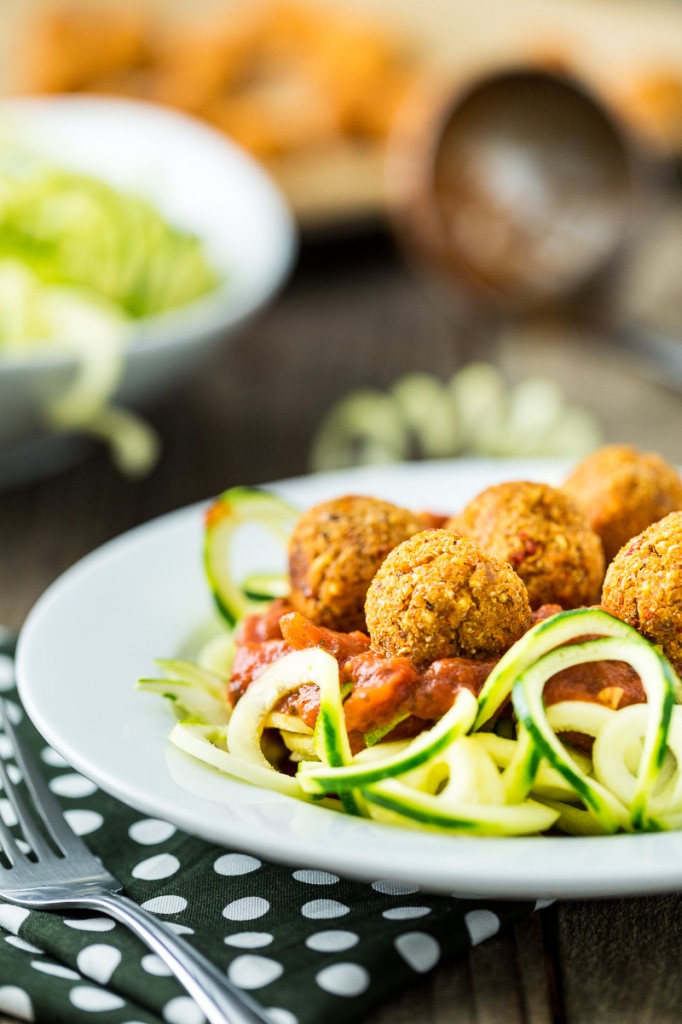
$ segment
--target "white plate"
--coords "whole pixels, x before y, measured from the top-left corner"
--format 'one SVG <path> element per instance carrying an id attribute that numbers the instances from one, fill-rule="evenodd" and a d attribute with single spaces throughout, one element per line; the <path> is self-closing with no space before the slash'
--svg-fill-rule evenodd
<path id="1" fill-rule="evenodd" d="M 48 741 L 74 766 L 112 794 L 146 813 L 164 818 L 195 835 L 290 864 L 315 867 L 366 879 L 387 878 L 437 891 L 507 897 L 600 896 L 682 889 L 682 833 L 580 838 L 479 839 L 429 834 L 370 823 L 231 780 L 169 746 L 170 713 L 158 699 L 132 690 L 137 676 L 154 673 L 154 658 L 178 653 L 213 614 L 201 566 L 202 506 L 193 506 L 149 523 L 105 545 L 63 575 L 35 605 L 20 637 L 17 666 L 20 693 L 27 711 Z M 487 484 L 517 477 L 561 481 L 566 467 L 555 462 L 517 462 L 455 461 L 351 471 L 303 478 L 274 485 L 281 494 L 302 506 L 347 492 L 367 493 L 440 512 L 454 511 Z"/>

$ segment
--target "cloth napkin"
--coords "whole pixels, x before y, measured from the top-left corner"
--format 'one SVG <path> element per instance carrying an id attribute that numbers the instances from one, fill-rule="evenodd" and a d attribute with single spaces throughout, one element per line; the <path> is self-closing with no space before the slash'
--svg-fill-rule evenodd
<path id="1" fill-rule="evenodd" d="M 153 912 L 209 957 L 232 981 L 260 1002 L 273 1024 L 319 1024 L 324 1020 L 356 1021 L 396 992 L 434 969 L 465 955 L 470 947 L 531 912 L 532 902 L 500 902 L 429 895 L 412 886 L 377 879 L 363 884 L 307 867 L 293 868 L 268 863 L 251 854 L 215 846 L 181 832 L 170 823 L 142 815 L 109 796 L 71 768 L 38 734 L 21 708 L 14 683 L 12 640 L 0 638 L 0 692 L 9 703 L 9 712 L 39 758 L 52 791 L 59 797 L 70 824 L 122 883 L 129 897 Z M 160 1024 L 200 1024 L 205 1018 L 160 961 L 121 925 L 100 916 L 29 911 L 0 902 L 0 1010 L 24 1020 L 57 1024 Z M 8 824 L 13 821 L 11 808 L 0 792 L 0 811 Z M 7 739 L 0 733 L 0 755 L 13 764 Z"/>

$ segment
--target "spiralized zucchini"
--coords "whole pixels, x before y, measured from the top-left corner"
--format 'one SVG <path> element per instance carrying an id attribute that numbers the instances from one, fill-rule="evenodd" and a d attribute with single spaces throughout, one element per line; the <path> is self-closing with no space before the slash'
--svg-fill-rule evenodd
<path id="1" fill-rule="evenodd" d="M 546 378 L 528 378 L 509 388 L 497 367 L 490 363 L 472 362 L 461 369 L 447 382 L 420 371 L 399 377 L 386 392 L 363 387 L 342 396 L 321 421 L 310 452 L 311 470 L 324 471 L 357 465 L 373 465 L 415 458 L 441 458 L 464 454 L 492 456 L 582 456 L 600 444 L 601 428 L 589 410 L 567 403 L 556 382 Z"/>
<path id="2" fill-rule="evenodd" d="M 626 624 L 597 608 L 561 612 L 531 628 L 498 662 L 477 698 L 465 687 L 454 693 L 452 706 L 441 719 L 414 739 L 399 741 L 367 735 L 365 749 L 353 754 L 346 727 L 337 659 L 318 648 L 288 653 L 250 684 L 232 711 L 226 697 L 231 642 L 229 630 L 202 650 L 199 666 L 175 659 L 159 662 L 166 679 L 140 680 L 139 688 L 170 698 L 180 719 L 169 736 L 174 745 L 223 773 L 304 800 L 313 801 L 381 822 L 451 834 L 502 836 L 541 834 L 551 829 L 582 835 L 681 828 L 682 820 L 682 683 L 661 652 Z M 279 534 L 294 510 L 267 492 L 236 489 L 225 493 L 210 507 L 207 519 L 205 560 L 209 583 L 224 619 L 236 624 L 240 616 L 263 606 L 262 598 L 285 592 L 280 577 L 261 576 L 236 583 L 231 572 L 231 548 L 237 527 L 253 518 L 268 530 Z M 628 663 L 640 677 L 648 702 L 618 710 L 585 700 L 567 701 L 546 708 L 542 699 L 545 683 L 563 669 L 604 660 Z M 283 698 L 309 683 L 318 685 L 321 700 L 314 730 L 280 706 Z M 575 732 L 593 740 L 591 756 L 566 744 L 562 737 Z"/>
<path id="3" fill-rule="evenodd" d="M 287 654 L 251 684 L 230 715 L 225 697 L 217 697 L 215 675 L 177 659 L 161 663 L 170 679 L 139 682 L 142 689 L 168 696 L 190 716 L 173 728 L 170 741 L 200 760 L 232 776 L 305 800 L 338 800 L 346 812 L 408 827 L 471 835 L 517 835 L 542 833 L 553 827 L 573 834 L 594 834 L 679 827 L 682 816 L 682 708 L 674 706 L 680 682 L 659 651 L 606 613 L 587 609 L 561 613 L 546 621 L 532 639 L 524 636 L 478 701 L 467 688 L 457 692 L 451 709 L 432 727 L 408 742 L 382 742 L 353 756 L 346 731 L 337 661 L 318 648 Z M 565 667 L 603 659 L 627 661 L 640 673 L 649 702 L 616 710 L 584 701 L 566 701 L 545 710 L 541 699 L 544 682 Z M 319 685 L 322 701 L 314 734 L 300 722 L 276 710 L 283 697 L 310 682 Z M 490 693 L 501 703 L 500 679 L 511 680 L 509 664 L 516 663 L 511 698 L 516 718 L 516 739 L 508 739 L 490 731 Z M 295 777 L 280 771 L 264 752 L 263 734 L 274 727 L 286 739 L 276 756 L 297 768 Z M 592 756 L 565 747 L 560 734 L 571 731 L 595 738 Z M 565 644 L 600 630 L 598 639 Z M 545 649 L 555 640 L 562 646 Z"/>
<path id="4" fill-rule="evenodd" d="M 115 464 L 128 475 L 140 475 L 152 469 L 161 448 L 153 428 L 132 411 L 111 404 L 122 377 L 133 322 L 177 309 L 199 299 L 218 287 L 220 281 L 197 237 L 172 224 L 146 199 L 117 189 L 92 176 L 52 165 L 38 154 L 0 138 L 0 363 L 11 363 L 55 352 L 74 357 L 77 369 L 63 393 L 46 401 L 41 413 L 46 427 L 52 431 L 84 433 L 108 444 Z"/>
<path id="5" fill-rule="evenodd" d="M 276 596 L 286 596 L 288 587 L 283 577 L 270 574 L 251 575 L 240 583 L 236 582 L 233 561 L 236 534 L 244 527 L 255 524 L 281 542 L 285 540 L 299 513 L 292 506 L 268 492 L 253 488 L 235 487 L 220 494 L 205 513 L 204 570 L 218 610 L 228 625 L 233 627 L 243 616 L 262 610 L 264 600 Z"/>

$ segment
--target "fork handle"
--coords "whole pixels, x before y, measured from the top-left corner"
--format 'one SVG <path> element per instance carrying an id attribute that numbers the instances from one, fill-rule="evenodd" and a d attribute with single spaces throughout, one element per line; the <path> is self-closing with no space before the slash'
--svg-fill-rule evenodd
<path id="1" fill-rule="evenodd" d="M 155 953 L 162 959 L 203 1012 L 211 1024 L 267 1024 L 267 1019 L 260 1007 L 247 995 L 236 989 L 216 967 L 164 924 L 125 896 L 117 894 L 93 894 L 80 897 L 69 904 L 97 910 L 115 919 L 128 927 Z"/>

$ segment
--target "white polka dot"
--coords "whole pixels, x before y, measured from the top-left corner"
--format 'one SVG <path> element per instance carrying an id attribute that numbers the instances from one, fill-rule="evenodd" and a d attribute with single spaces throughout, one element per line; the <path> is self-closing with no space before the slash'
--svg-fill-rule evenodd
<path id="1" fill-rule="evenodd" d="M 104 822 L 103 816 L 98 812 L 86 809 L 68 809 L 63 813 L 73 831 L 80 836 L 88 835 L 100 828 Z"/>
<path id="2" fill-rule="evenodd" d="M 260 988 L 272 982 L 281 976 L 283 972 L 283 968 L 281 964 L 273 959 L 256 955 L 246 954 L 237 957 L 228 967 L 228 976 L 231 982 L 240 988 L 250 990 Z"/>
<path id="3" fill-rule="evenodd" d="M 273 935 L 265 932 L 243 932 L 230 935 L 225 937 L 224 941 L 227 945 L 238 948 L 249 948 L 247 949 L 261 948 L 270 944 L 273 940 Z"/>
<path id="4" fill-rule="evenodd" d="M 11 724 L 16 726 L 20 724 L 23 719 L 24 715 L 23 709 L 13 701 L 4 698 L 4 710 Z"/>
<path id="5" fill-rule="evenodd" d="M 0 800 L 0 817 L 7 826 L 12 826 L 17 824 L 17 818 L 14 809 L 8 799 L 2 798 Z"/>
<path id="6" fill-rule="evenodd" d="M 16 934 L 29 915 L 28 909 L 13 906 L 8 904 L 0 904 L 0 926 L 10 932 Z"/>
<path id="7" fill-rule="evenodd" d="M 163 915 L 169 915 L 178 913 L 186 909 L 187 905 L 187 901 L 184 897 L 177 895 L 171 895 L 167 894 L 149 899 L 141 904 L 143 908 L 153 913 Z"/>
<path id="8" fill-rule="evenodd" d="M 287 1009 L 276 1007 L 270 1007 L 264 1011 L 267 1020 L 273 1024 L 298 1024 L 298 1018 Z"/>
<path id="9" fill-rule="evenodd" d="M 152 975 L 161 977 L 172 976 L 172 971 L 157 954 L 148 954 L 142 958 L 141 963 L 142 968 L 148 973 Z"/>
<path id="10" fill-rule="evenodd" d="M 79 980 L 79 974 L 71 969 L 60 964 L 42 961 L 33 961 L 31 965 L 34 969 L 41 973 L 63 979 L 70 980 Z"/>
<path id="11" fill-rule="evenodd" d="M 92 781 L 77 773 L 69 773 L 57 776 L 50 780 L 48 784 L 50 789 L 56 794 L 60 796 L 72 798 L 80 798 L 92 795 L 97 791 L 97 787 Z"/>
<path id="12" fill-rule="evenodd" d="M 306 939 L 306 946 L 311 949 L 318 952 L 337 952 L 344 951 L 351 948 L 357 944 L 359 940 L 359 936 L 354 932 L 343 930 L 327 930 L 313 934 Z"/>
<path id="13" fill-rule="evenodd" d="M 236 900 L 227 905 L 222 912 L 223 916 L 229 920 L 237 921 L 252 920 L 264 916 L 270 909 L 270 904 L 268 900 L 260 897 L 246 897 Z"/>
<path id="14" fill-rule="evenodd" d="M 419 891 L 419 887 L 417 886 L 400 883 L 388 880 L 378 880 L 371 884 L 372 889 L 380 893 L 388 895 L 409 895 Z"/>
<path id="15" fill-rule="evenodd" d="M 182 935 L 194 935 L 194 930 L 190 927 L 174 922 L 167 922 L 166 926 L 177 934 Z"/>
<path id="16" fill-rule="evenodd" d="M 14 750 L 12 745 L 7 736 L 0 734 L 0 755 L 4 760 L 14 756 Z"/>
<path id="17" fill-rule="evenodd" d="M 113 993 L 95 987 L 82 985 L 73 987 L 69 994 L 70 1001 L 76 1008 L 90 1012 L 101 1012 L 119 1009 L 125 1005 L 124 1000 Z"/>
<path id="18" fill-rule="evenodd" d="M 297 881 L 304 883 L 315 885 L 329 885 L 339 883 L 339 876 L 324 871 L 312 870 L 298 870 L 293 873 L 293 878 Z"/>
<path id="19" fill-rule="evenodd" d="M 133 823 L 128 830 L 129 837 L 141 845 L 153 845 L 167 840 L 177 831 L 175 826 L 161 819 L 147 818 Z"/>
<path id="20" fill-rule="evenodd" d="M 44 762 L 50 766 L 55 767 L 68 767 L 68 762 L 55 750 L 51 747 L 47 746 L 41 751 L 41 757 Z"/>
<path id="21" fill-rule="evenodd" d="M 404 934 L 396 939 L 394 944 L 400 955 L 411 968 L 419 973 L 425 973 L 435 966 L 440 958 L 440 947 L 438 943 L 431 935 L 421 932 L 410 932 Z"/>
<path id="22" fill-rule="evenodd" d="M 15 681 L 14 666 L 12 658 L 5 654 L 0 654 L 0 691 L 5 692 L 10 690 L 14 687 Z"/>
<path id="23" fill-rule="evenodd" d="M 21 772 L 17 766 L 13 764 L 8 764 L 4 767 L 6 767 L 7 774 L 11 782 L 17 785 L 22 782 L 22 776 Z"/>
<path id="24" fill-rule="evenodd" d="M 112 946 L 105 944 L 96 944 L 83 948 L 77 955 L 77 965 L 82 974 L 104 985 L 108 984 L 114 972 L 121 961 L 121 954 L 119 950 Z"/>
<path id="25" fill-rule="evenodd" d="M 471 910 L 466 914 L 464 919 L 470 938 L 472 945 L 476 945 L 495 934 L 499 931 L 501 923 L 499 917 L 491 911 L 484 909 Z"/>
<path id="26" fill-rule="evenodd" d="M 262 866 L 261 861 L 249 855 L 238 853 L 231 853 L 223 855 L 216 860 L 214 864 L 214 869 L 218 874 L 226 876 L 236 876 L 246 874 L 254 871 Z"/>
<path id="27" fill-rule="evenodd" d="M 338 963 L 322 969 L 315 977 L 318 986 L 331 994 L 343 997 L 351 997 L 359 995 L 368 988 L 370 979 L 368 973 L 365 968 L 359 965 L 350 963 Z"/>
<path id="28" fill-rule="evenodd" d="M 9 1014 L 23 1021 L 34 1021 L 34 1013 L 32 1003 L 29 996 L 24 990 L 12 985 L 0 986 L 0 1010 Z"/>
<path id="29" fill-rule="evenodd" d="M 162 1016 L 164 1021 L 168 1024 L 203 1024 L 205 1018 L 203 1013 L 192 999 L 186 996 L 180 996 L 172 999 L 167 1003 L 163 1009 Z"/>
<path id="30" fill-rule="evenodd" d="M 424 906 L 403 906 L 386 910 L 382 912 L 382 916 L 386 919 L 391 920 L 405 920 L 421 918 L 431 913 L 431 908 Z"/>
<path id="31" fill-rule="evenodd" d="M 142 880 L 155 880 L 167 878 L 176 873 L 180 866 L 180 861 L 174 855 L 166 853 L 154 855 L 154 856 L 138 863 L 132 870 L 132 876 Z"/>
<path id="32" fill-rule="evenodd" d="M 82 931 L 103 932 L 113 930 L 116 926 L 115 922 L 109 918 L 104 917 L 84 918 L 64 918 L 63 923 L 67 926 L 73 929 Z"/>
<path id="33" fill-rule="evenodd" d="M 349 912 L 349 907 L 339 901 L 324 899 L 320 899 L 307 902 L 301 907 L 301 912 L 304 917 L 312 919 L 329 919 L 343 916 Z"/>
<path id="34" fill-rule="evenodd" d="M 14 935 L 9 935 L 4 939 L 7 943 L 17 948 L 33 954 L 42 954 L 44 951 L 19 937 Z"/>

